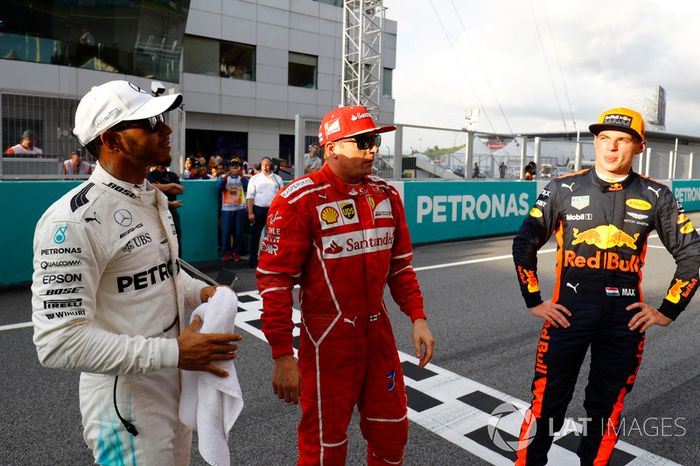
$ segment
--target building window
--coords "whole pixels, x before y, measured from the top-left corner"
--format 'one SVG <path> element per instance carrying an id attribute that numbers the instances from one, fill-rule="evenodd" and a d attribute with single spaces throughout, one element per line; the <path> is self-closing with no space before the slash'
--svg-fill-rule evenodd
<path id="1" fill-rule="evenodd" d="M 315 0 L 318 1 L 320 3 L 328 4 L 333 6 L 342 7 L 343 5 L 343 0 Z"/>
<path id="2" fill-rule="evenodd" d="M 0 12 L 0 58 L 52 64 L 178 82 L 183 39 L 190 0 L 155 1 L 139 0 L 121 1 L 109 0 L 91 1 L 4 0 Z"/>
<path id="3" fill-rule="evenodd" d="M 185 144 L 187 157 L 202 154 L 207 160 L 214 154 L 219 154 L 225 159 L 230 159 L 236 157 L 242 160 L 247 160 L 248 150 L 248 133 L 243 132 L 225 131 L 190 129 L 186 129 L 185 134 L 186 139 Z"/>
<path id="4" fill-rule="evenodd" d="M 383 68 L 382 85 L 382 95 L 385 97 L 392 97 L 392 87 L 393 69 L 387 68 Z"/>
<path id="5" fill-rule="evenodd" d="M 220 50 L 219 41 L 217 40 L 194 36 L 186 35 L 184 45 L 184 72 L 214 76 L 219 76 Z"/>
<path id="6" fill-rule="evenodd" d="M 255 80 L 255 54 L 256 50 L 255 46 L 231 42 L 222 41 L 220 55 L 220 68 L 219 73 L 221 77 L 249 80 Z"/>
<path id="7" fill-rule="evenodd" d="M 318 59 L 316 56 L 291 52 L 289 52 L 288 83 L 289 86 L 302 87 L 313 89 L 317 88 L 317 65 Z"/>

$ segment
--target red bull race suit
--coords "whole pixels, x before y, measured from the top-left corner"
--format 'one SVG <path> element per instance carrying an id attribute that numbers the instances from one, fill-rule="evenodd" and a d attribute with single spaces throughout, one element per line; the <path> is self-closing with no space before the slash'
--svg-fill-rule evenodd
<path id="1" fill-rule="evenodd" d="M 344 464 L 347 450 L 347 428 L 355 405 L 359 407 L 361 431 L 368 442 L 368 464 L 401 464 L 408 431 L 406 395 L 401 368 L 389 318 L 383 299 L 384 288 L 388 284 L 394 300 L 411 319 L 425 318 L 422 295 L 411 264 L 412 250 L 402 202 L 396 190 L 378 178 L 367 177 L 358 185 L 346 185 L 325 165 L 322 169 L 296 181 L 279 193 L 271 205 L 257 273 L 257 285 L 263 299 L 263 330 L 271 347 L 273 358 L 293 354 L 292 292 L 296 283 L 300 285 L 299 298 L 302 316 L 299 362 L 302 384 L 301 397 L 302 417 L 298 428 L 299 464 Z"/>
<path id="2" fill-rule="evenodd" d="M 584 404 L 588 419 L 587 435 L 582 436 L 578 452 L 582 464 L 607 464 L 617 439 L 616 433 L 625 397 L 632 389 L 641 361 L 645 334 L 629 330 L 628 323 L 638 310 L 626 311 L 626 306 L 643 300 L 641 282 L 648 237 L 655 229 L 664 246 L 674 257 L 677 267 L 659 311 L 674 321 L 696 292 L 700 262 L 700 237 L 668 187 L 660 183 L 632 172 L 623 182 L 608 183 L 600 179 L 593 170 L 586 170 L 552 180 L 541 192 L 514 240 L 513 255 L 522 294 L 529 309 L 542 303 L 537 277 L 537 252 L 554 233 L 557 242 L 556 277 L 552 301 L 564 305 L 572 314 L 569 328 L 557 328 L 548 322 L 543 326 L 537 348 L 531 411 L 537 422 L 523 421 L 517 465 L 545 465 L 552 440 L 551 432 L 557 432 L 562 426 L 567 406 L 572 397 L 581 364 L 590 345 L 591 351 L 591 366 Z"/>

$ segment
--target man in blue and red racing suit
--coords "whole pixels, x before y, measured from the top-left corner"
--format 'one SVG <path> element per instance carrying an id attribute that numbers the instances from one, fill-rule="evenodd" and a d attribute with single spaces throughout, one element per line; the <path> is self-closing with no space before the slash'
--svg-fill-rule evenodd
<path id="1" fill-rule="evenodd" d="M 513 255 L 521 291 L 527 306 L 533 314 L 546 320 L 537 347 L 531 416 L 526 416 L 521 429 L 517 465 L 545 465 L 553 434 L 560 430 L 587 348 L 591 347 L 591 365 L 584 406 L 589 419 L 577 452 L 582 465 L 608 465 L 616 440 L 625 395 L 632 390 L 642 358 L 645 331 L 653 324 L 666 326 L 682 312 L 696 291 L 700 261 L 700 237 L 667 186 L 631 171 L 633 158 L 645 149 L 644 123 L 640 114 L 624 107 L 605 111 L 590 129 L 595 136 L 595 167 L 555 179 L 543 189 L 514 240 Z M 641 282 L 648 237 L 655 229 L 665 248 L 674 256 L 677 266 L 666 295 L 658 310 L 644 303 Z M 556 282 L 551 300 L 542 301 L 537 278 L 537 250 L 547 242 L 553 232 L 557 242 Z"/>
<path id="2" fill-rule="evenodd" d="M 387 283 L 394 299 L 413 322 L 413 342 L 422 367 L 431 359 L 434 341 L 426 323 L 422 297 L 416 276 L 411 266 L 412 250 L 402 202 L 396 190 L 381 179 L 370 176 L 374 158 L 381 140 L 378 133 L 393 130 L 393 126 L 377 127 L 364 106 L 334 108 L 321 123 L 320 139 L 326 153 L 326 162 L 322 169 L 297 180 L 277 195 L 270 208 L 257 274 L 258 287 L 263 299 L 263 330 L 271 347 L 274 360 L 273 386 L 276 396 L 290 403 L 301 397 L 302 417 L 298 428 L 299 464 L 344 464 L 347 451 L 347 428 L 356 404 L 361 415 L 360 428 L 368 444 L 368 464 L 401 464 L 408 431 L 406 395 L 402 372 L 383 293 Z M 292 290 L 297 283 L 301 286 L 299 296 L 302 318 L 298 368 L 293 355 Z"/>

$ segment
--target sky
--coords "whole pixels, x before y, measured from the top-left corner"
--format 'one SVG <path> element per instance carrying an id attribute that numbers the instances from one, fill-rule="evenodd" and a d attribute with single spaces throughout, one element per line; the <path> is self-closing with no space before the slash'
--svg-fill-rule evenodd
<path id="1" fill-rule="evenodd" d="M 395 101 L 395 122 L 400 123 L 455 128 L 464 128 L 470 109 L 481 108 L 473 128 L 478 131 L 511 133 L 575 131 L 576 125 L 583 133 L 605 109 L 624 106 L 644 112 L 660 84 L 666 91 L 666 132 L 700 136 L 700 2 L 679 0 L 385 0 L 386 18 L 398 21 L 397 62 L 393 77 L 393 94 Z"/>

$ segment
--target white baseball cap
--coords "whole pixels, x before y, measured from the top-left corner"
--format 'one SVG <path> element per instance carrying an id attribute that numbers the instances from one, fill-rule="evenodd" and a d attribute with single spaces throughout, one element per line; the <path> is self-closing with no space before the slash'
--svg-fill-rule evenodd
<path id="1" fill-rule="evenodd" d="M 175 94 L 154 96 L 149 92 L 130 82 L 123 80 L 114 80 L 92 88 L 79 102 L 75 115 L 75 126 L 72 132 L 84 146 L 96 138 L 103 132 L 123 121 L 128 121 L 144 119 L 170 111 L 179 106 L 182 101 L 182 94 Z"/>

